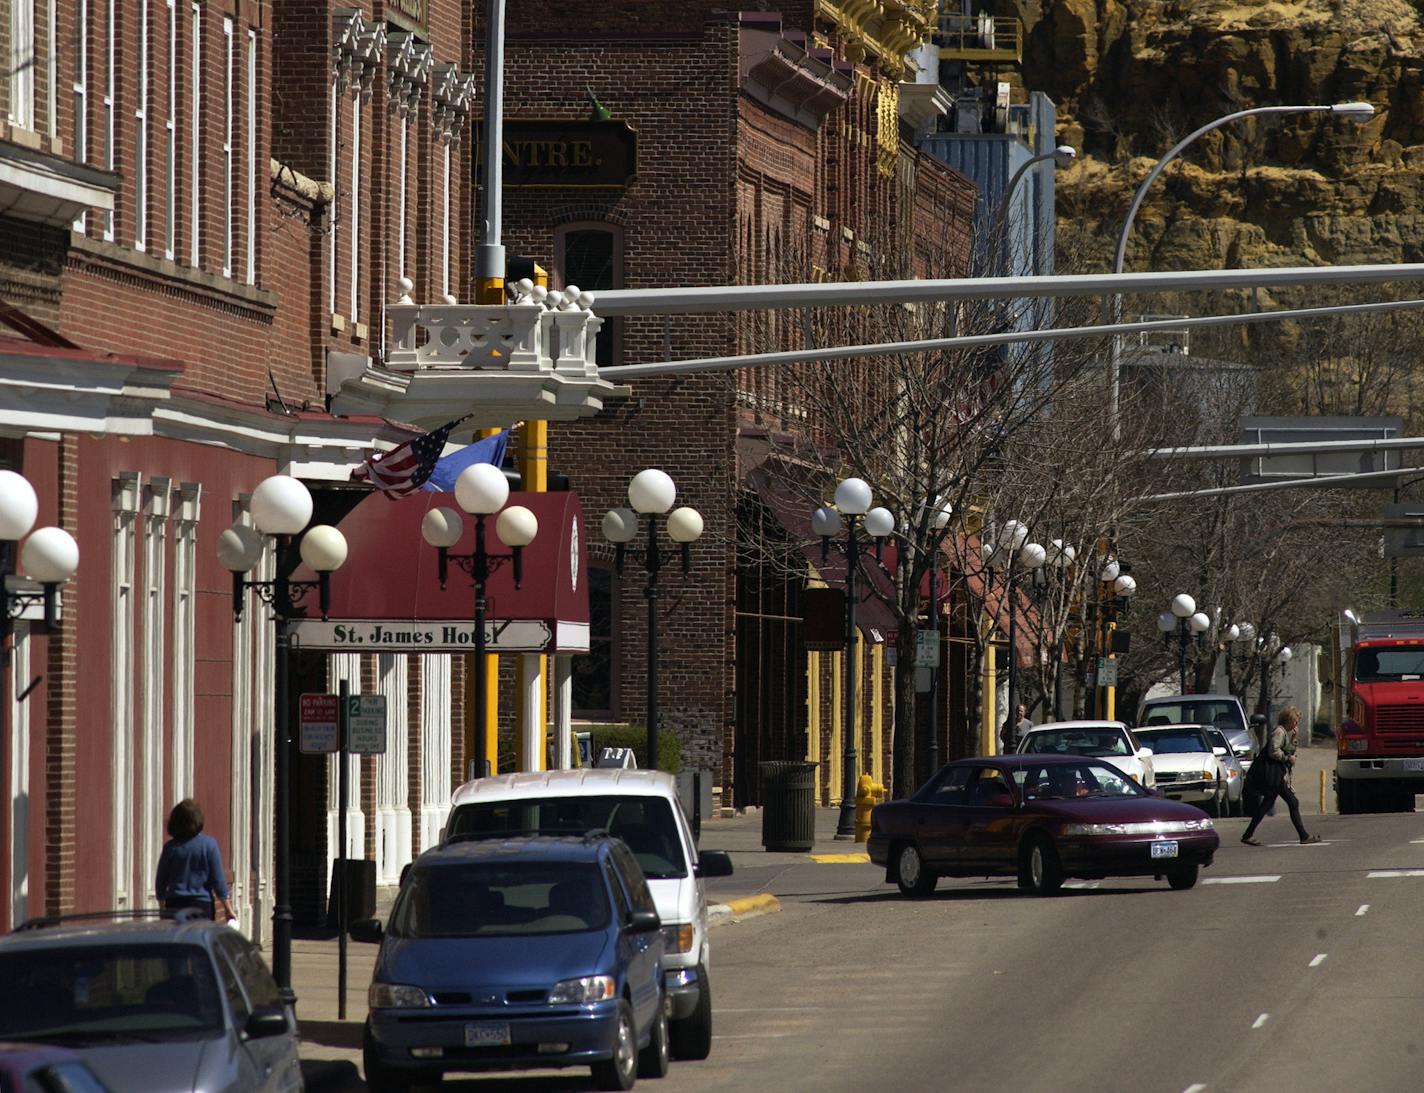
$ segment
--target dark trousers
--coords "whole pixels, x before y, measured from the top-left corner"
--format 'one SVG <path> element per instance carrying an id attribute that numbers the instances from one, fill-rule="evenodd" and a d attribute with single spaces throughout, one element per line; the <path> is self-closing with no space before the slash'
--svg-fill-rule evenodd
<path id="1" fill-rule="evenodd" d="M 1286 803 L 1289 811 L 1290 818 L 1300 839 L 1305 840 L 1309 835 L 1304 827 L 1299 809 L 1299 802 L 1288 781 L 1282 781 L 1278 787 L 1271 788 L 1261 793 L 1253 811 L 1251 822 L 1243 835 L 1243 839 L 1252 837 L 1260 823 L 1275 803 L 1278 797 Z"/>
<path id="2" fill-rule="evenodd" d="M 214 918 L 214 905 L 211 898 L 201 897 L 180 897 L 168 897 L 163 903 L 163 910 L 170 913 L 187 908 L 198 908 L 204 912 L 205 916 L 210 919 Z"/>

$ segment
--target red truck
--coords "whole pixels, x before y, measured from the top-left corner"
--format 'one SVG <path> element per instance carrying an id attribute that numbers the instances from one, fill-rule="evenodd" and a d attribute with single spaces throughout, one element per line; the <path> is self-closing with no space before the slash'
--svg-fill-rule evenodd
<path id="1" fill-rule="evenodd" d="M 1414 811 L 1415 795 L 1424 791 L 1424 611 L 1399 611 L 1376 614 L 1362 620 L 1346 613 L 1350 622 L 1349 643 L 1345 650 L 1346 708 L 1337 736 L 1336 790 L 1340 814 Z"/>

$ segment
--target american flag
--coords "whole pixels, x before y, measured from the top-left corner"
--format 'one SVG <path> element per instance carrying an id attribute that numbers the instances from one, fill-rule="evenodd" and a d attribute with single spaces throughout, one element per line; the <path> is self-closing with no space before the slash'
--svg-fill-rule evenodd
<path id="1" fill-rule="evenodd" d="M 385 452 L 375 452 L 351 472 L 351 480 L 367 482 L 388 496 L 401 497 L 418 491 L 429 477 L 442 454 L 450 433 L 470 415 L 466 415 L 439 428 Z"/>

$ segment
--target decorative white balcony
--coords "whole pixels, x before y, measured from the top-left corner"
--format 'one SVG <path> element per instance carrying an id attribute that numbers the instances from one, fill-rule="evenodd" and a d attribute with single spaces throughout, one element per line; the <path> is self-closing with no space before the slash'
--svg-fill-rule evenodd
<path id="1" fill-rule="evenodd" d="M 569 420 L 594 415 L 618 388 L 599 377 L 594 348 L 603 320 L 593 313 L 594 297 L 573 287 L 552 293 L 525 280 L 516 284 L 514 302 L 498 305 L 463 305 L 448 297 L 443 304 L 418 305 L 410 299 L 411 281 L 400 279 L 401 298 L 385 310 L 393 333 L 384 366 L 373 366 L 344 382 L 333 400 L 333 412 L 341 414 L 374 414 L 414 424 L 437 425 L 468 411 L 476 426 L 505 426 L 524 419 Z"/>

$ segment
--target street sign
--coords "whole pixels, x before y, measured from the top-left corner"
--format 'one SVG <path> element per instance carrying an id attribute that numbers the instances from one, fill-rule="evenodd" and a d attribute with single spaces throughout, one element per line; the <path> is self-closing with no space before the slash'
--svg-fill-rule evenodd
<path id="1" fill-rule="evenodd" d="M 349 695 L 348 700 L 348 751 L 353 754 L 384 754 L 386 750 L 387 722 L 386 698 L 382 695 Z"/>
<path id="2" fill-rule="evenodd" d="M 1117 668 L 1118 662 L 1113 658 L 1099 657 L 1096 675 L 1098 687 L 1117 687 Z"/>
<path id="3" fill-rule="evenodd" d="M 473 624 L 451 622 L 318 620 L 301 618 L 289 625 L 292 645 L 312 651 L 406 652 L 472 652 L 476 643 Z M 485 629 L 486 650 L 490 653 L 544 651 L 552 636 L 549 625 L 542 619 L 488 620 Z"/>
<path id="4" fill-rule="evenodd" d="M 299 751 L 308 754 L 322 754 L 333 753 L 339 750 L 339 699 L 337 695 L 307 693 L 300 696 L 299 711 Z"/>
<path id="5" fill-rule="evenodd" d="M 915 667 L 934 668 L 939 667 L 941 662 L 941 649 L 939 631 L 932 629 L 920 629 L 916 632 Z"/>

